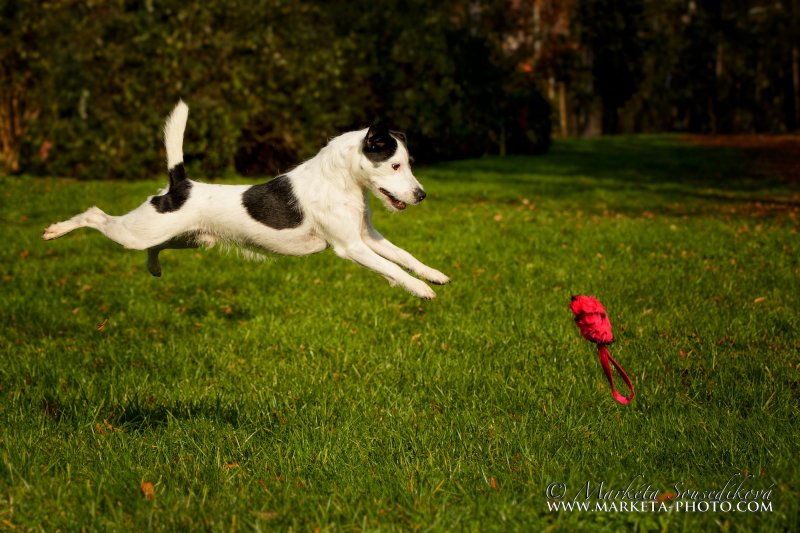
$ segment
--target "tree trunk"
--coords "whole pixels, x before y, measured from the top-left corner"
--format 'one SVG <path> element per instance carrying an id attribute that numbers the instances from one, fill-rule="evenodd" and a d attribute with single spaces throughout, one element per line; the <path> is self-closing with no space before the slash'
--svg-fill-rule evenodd
<path id="1" fill-rule="evenodd" d="M 2 99 L 0 102 L 0 142 L 2 145 L 3 166 L 6 173 L 14 174 L 20 171 L 19 161 L 21 141 L 20 121 L 18 115 L 18 100 L 14 94 L 14 90 L 10 89 L 7 91 L 3 91 L 1 95 Z"/>
<path id="2" fill-rule="evenodd" d="M 796 44 L 792 49 L 792 80 L 794 104 L 794 118 L 793 128 L 800 128 L 800 49 Z"/>
<path id="3" fill-rule="evenodd" d="M 4 140 L 3 143 L 3 163 L 4 171 L 8 174 L 15 174 L 19 172 L 20 168 L 19 163 L 20 147 L 20 143 L 9 143 Z"/>
<path id="4" fill-rule="evenodd" d="M 786 96 L 790 103 L 787 105 L 786 124 L 787 129 L 792 130 L 800 129 L 800 34 L 800 2 L 793 0 L 787 2 L 780 2 L 779 4 L 783 9 L 787 9 L 790 15 L 790 20 L 786 37 L 792 43 L 791 50 L 790 60 L 791 79 L 790 88 L 791 94 Z"/>
<path id="5" fill-rule="evenodd" d="M 603 104 L 602 129 L 602 134 L 615 134 L 619 133 L 618 129 L 619 117 L 619 109 L 609 104 Z"/>
<path id="6" fill-rule="evenodd" d="M 728 132 L 724 125 L 727 117 L 727 109 L 723 109 L 725 98 L 723 91 L 725 71 L 724 62 L 724 52 L 722 36 L 720 36 L 716 46 L 714 77 L 714 87 L 713 102 L 711 106 L 712 133 Z"/>
<path id="7" fill-rule="evenodd" d="M 566 83 L 562 81 L 563 82 L 559 82 L 559 117 L 560 133 L 562 137 L 566 137 L 569 135 L 568 126 L 567 103 L 567 92 Z"/>
<path id="8" fill-rule="evenodd" d="M 0 121 L 0 145 L 2 145 L 2 152 L 3 166 L 6 173 L 14 174 L 20 172 L 20 151 L 25 130 L 26 124 L 38 115 L 26 105 L 25 98 L 28 91 L 27 82 L 30 78 L 29 73 L 23 74 L 18 84 L 10 80 L 6 69 L 0 69 Z"/>

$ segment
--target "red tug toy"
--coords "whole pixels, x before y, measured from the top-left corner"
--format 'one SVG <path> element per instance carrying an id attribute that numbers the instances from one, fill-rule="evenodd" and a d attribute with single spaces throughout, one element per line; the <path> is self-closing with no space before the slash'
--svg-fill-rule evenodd
<path id="1" fill-rule="evenodd" d="M 615 400 L 622 404 L 628 404 L 635 394 L 633 386 L 630 379 L 624 370 L 611 356 L 607 348 L 614 340 L 610 322 L 603 306 L 598 300 L 593 297 L 580 295 L 582 296 L 572 296 L 570 307 L 575 316 L 575 322 L 584 338 L 598 346 L 598 356 L 612 390 Z M 611 370 L 609 360 L 621 375 L 630 392 L 630 396 L 622 396 L 615 388 Z"/>

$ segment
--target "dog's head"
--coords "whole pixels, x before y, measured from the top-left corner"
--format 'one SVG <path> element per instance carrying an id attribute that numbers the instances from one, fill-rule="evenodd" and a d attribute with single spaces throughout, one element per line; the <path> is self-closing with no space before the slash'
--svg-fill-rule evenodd
<path id="1" fill-rule="evenodd" d="M 366 185 L 384 204 L 390 211 L 399 211 L 405 209 L 408 204 L 419 204 L 426 196 L 424 190 L 413 174 L 411 169 L 409 153 L 406 146 L 405 137 L 402 133 L 391 131 L 385 126 L 370 126 L 361 144 L 361 152 L 363 156 L 362 167 L 365 174 Z"/>

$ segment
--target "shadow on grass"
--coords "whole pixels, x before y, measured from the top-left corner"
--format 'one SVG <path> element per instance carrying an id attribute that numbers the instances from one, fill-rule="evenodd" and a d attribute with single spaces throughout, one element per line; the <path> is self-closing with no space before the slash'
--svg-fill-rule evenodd
<path id="1" fill-rule="evenodd" d="M 151 397 L 146 399 L 136 398 L 120 406 L 120 412 L 114 414 L 112 423 L 129 431 L 145 431 L 167 425 L 173 421 L 202 419 L 232 426 L 237 427 L 243 422 L 241 405 L 224 401 L 220 397 L 214 400 L 210 399 L 175 400 L 165 403 L 158 402 Z"/>
<path id="2" fill-rule="evenodd" d="M 535 157 L 510 156 L 451 162 L 430 168 L 430 174 L 445 182 L 481 185 L 486 184 L 503 185 L 507 191 L 523 194 L 538 194 L 557 200 L 586 197 L 588 193 L 621 193 L 632 197 L 620 205 L 611 206 L 614 210 L 640 212 L 647 203 L 657 205 L 660 213 L 665 213 L 669 204 L 675 204 L 676 214 L 691 214 L 696 210 L 684 209 L 683 203 L 689 200 L 697 204 L 717 204 L 717 208 L 725 209 L 726 204 L 757 204 L 751 211 L 769 212 L 797 209 L 800 205 L 796 198 L 779 197 L 800 190 L 800 183 L 786 176 L 769 172 L 759 166 L 751 153 L 724 147 L 692 144 L 673 135 L 621 136 L 558 141 L 547 155 Z M 659 202 L 646 202 L 648 195 L 657 195 Z"/>
<path id="3" fill-rule="evenodd" d="M 280 413 L 274 413 L 255 406 L 223 399 L 219 397 L 215 399 L 204 398 L 160 401 L 151 396 L 146 398 L 140 397 L 126 399 L 124 403 L 111 404 L 98 413 L 95 425 L 99 431 L 110 431 L 123 430 L 127 432 L 144 432 L 162 428 L 176 422 L 201 420 L 219 425 L 226 425 L 234 428 L 257 425 L 263 429 L 269 429 L 281 423 Z M 48 394 L 38 405 L 40 412 L 55 421 L 79 425 L 89 417 L 93 407 L 76 399 L 63 399 Z"/>

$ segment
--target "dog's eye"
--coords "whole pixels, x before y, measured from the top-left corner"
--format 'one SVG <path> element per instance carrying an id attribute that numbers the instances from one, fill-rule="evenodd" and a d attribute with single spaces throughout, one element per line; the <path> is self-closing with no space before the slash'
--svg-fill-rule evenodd
<path id="1" fill-rule="evenodd" d="M 393 170 L 398 171 L 401 165 L 398 163 L 393 163 L 392 166 Z"/>

